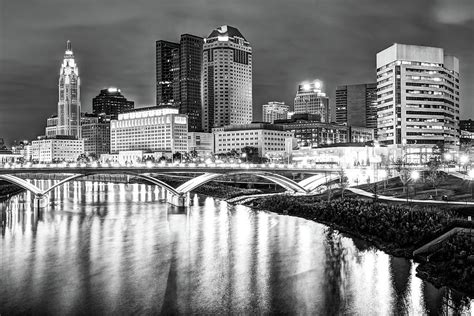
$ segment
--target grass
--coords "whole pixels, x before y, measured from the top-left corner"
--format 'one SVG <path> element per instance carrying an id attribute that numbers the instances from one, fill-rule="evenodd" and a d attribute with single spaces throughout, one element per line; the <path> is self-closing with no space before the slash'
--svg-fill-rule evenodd
<path id="1" fill-rule="evenodd" d="M 436 189 L 427 181 L 425 180 L 428 174 L 424 172 L 417 181 L 411 180 L 405 189 L 398 177 L 390 179 L 386 181 L 381 181 L 374 184 L 367 184 L 359 185 L 358 188 L 371 192 L 374 192 L 375 185 L 377 185 L 377 193 L 381 195 L 391 196 L 399 198 L 407 198 L 407 194 L 410 199 L 430 200 L 429 199 L 441 200 L 443 196 L 446 196 L 449 201 L 474 201 L 472 192 L 473 188 L 471 181 L 461 179 L 450 175 L 446 175 L 444 181 L 442 181 Z"/>

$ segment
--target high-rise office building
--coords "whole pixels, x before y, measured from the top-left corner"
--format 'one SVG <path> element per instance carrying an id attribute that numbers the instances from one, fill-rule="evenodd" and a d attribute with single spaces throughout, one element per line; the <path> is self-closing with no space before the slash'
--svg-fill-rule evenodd
<path id="1" fill-rule="evenodd" d="M 121 90 L 116 88 L 110 88 L 101 90 L 99 95 L 93 98 L 92 104 L 93 114 L 98 115 L 110 115 L 113 119 L 117 119 L 118 114 L 124 113 L 133 109 L 134 107 L 134 101 L 129 101 L 121 94 Z"/>
<path id="2" fill-rule="evenodd" d="M 70 41 L 67 41 L 66 49 L 63 61 L 60 68 L 59 86 L 58 118 L 57 135 L 71 136 L 77 138 L 81 138 L 80 117 L 81 110 L 80 95 L 80 79 L 78 71 L 78 67 L 75 61 Z"/>
<path id="3" fill-rule="evenodd" d="M 378 113 L 377 128 L 379 143 L 386 145 L 391 145 L 407 149 L 406 154 L 412 156 L 414 161 L 420 161 L 428 157 L 431 153 L 433 146 L 443 143 L 447 149 L 454 148 L 459 142 L 458 130 L 459 122 L 459 60 L 453 56 L 446 55 L 442 48 L 397 44 L 393 45 L 378 53 L 376 57 L 377 73 L 377 105 Z"/>
<path id="4" fill-rule="evenodd" d="M 202 121 L 201 114 L 202 110 L 201 99 L 201 77 L 203 38 L 194 35 L 186 34 L 181 35 L 180 43 L 175 43 L 164 41 L 157 41 L 156 47 L 157 95 L 157 105 L 163 107 L 175 106 L 179 108 L 180 113 L 188 115 L 188 125 L 189 131 L 198 131 L 202 130 Z"/>
<path id="5" fill-rule="evenodd" d="M 156 41 L 156 105 L 168 107 L 174 104 L 173 91 L 173 59 L 176 59 L 177 49 L 179 49 L 179 45 L 180 44 L 162 40 L 158 40 L 160 41 Z M 173 49 L 174 51 L 175 58 L 173 58 Z"/>
<path id="6" fill-rule="evenodd" d="M 265 122 L 272 123 L 276 120 L 280 120 L 287 119 L 288 117 L 289 106 L 287 105 L 283 102 L 267 102 L 269 103 L 263 105 L 262 108 L 262 121 Z"/>
<path id="7" fill-rule="evenodd" d="M 312 82 L 306 82 L 299 85 L 296 96 L 294 100 L 294 113 L 297 114 L 303 113 L 314 114 L 319 115 L 321 122 L 330 122 L 330 118 L 329 99 L 326 94 L 322 92 L 322 82 L 316 80 Z"/>
<path id="8" fill-rule="evenodd" d="M 252 49 L 250 44 L 237 28 L 225 25 L 215 29 L 211 33 L 205 40 L 203 48 L 202 87 L 202 119 L 204 131 L 210 132 L 215 127 L 230 125 L 249 124 L 252 120 Z"/>
<path id="9" fill-rule="evenodd" d="M 375 129 L 377 128 L 377 93 L 376 91 L 377 87 L 376 83 L 370 83 L 368 84 L 358 84 L 338 86 L 336 90 L 336 123 Z"/>

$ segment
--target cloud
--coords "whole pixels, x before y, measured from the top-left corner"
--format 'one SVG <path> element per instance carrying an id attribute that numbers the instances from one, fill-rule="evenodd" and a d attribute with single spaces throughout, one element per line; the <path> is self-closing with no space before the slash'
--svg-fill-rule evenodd
<path id="1" fill-rule="evenodd" d="M 474 2 L 471 0 L 438 0 L 434 8 L 434 12 L 435 16 L 440 23 L 449 24 L 462 24 L 470 21 L 474 21 Z"/>
<path id="2" fill-rule="evenodd" d="M 253 47 L 253 98 L 255 118 L 260 118 L 261 105 L 271 100 L 284 101 L 292 105 L 298 82 L 308 79 L 319 78 L 325 81 L 326 92 L 334 101 L 334 91 L 337 85 L 352 83 L 373 82 L 375 78 L 375 54 L 395 42 L 438 46 L 459 57 L 461 61 L 463 100 L 474 100 L 474 75 L 472 34 L 473 30 L 471 0 L 453 0 L 447 1 L 417 0 L 384 1 L 376 0 L 278 0 L 266 1 L 244 0 L 192 0 L 157 1 L 95 0 L 68 1 L 64 6 L 64 0 L 1 1 L 0 11 L 0 138 L 35 137 L 45 126 L 44 118 L 56 110 L 58 73 L 66 39 L 70 39 L 78 62 L 82 81 L 81 98 L 83 109 L 90 111 L 92 99 L 103 87 L 119 86 L 127 98 L 135 100 L 137 105 L 150 105 L 155 103 L 155 41 L 159 39 L 178 41 L 180 34 L 185 33 L 206 36 L 217 26 L 227 24 L 238 27 Z M 474 116 L 474 109 L 465 106 L 462 110 L 464 116 Z M 26 110 L 35 115 L 25 117 Z M 14 126 L 25 126 L 16 131 Z"/>

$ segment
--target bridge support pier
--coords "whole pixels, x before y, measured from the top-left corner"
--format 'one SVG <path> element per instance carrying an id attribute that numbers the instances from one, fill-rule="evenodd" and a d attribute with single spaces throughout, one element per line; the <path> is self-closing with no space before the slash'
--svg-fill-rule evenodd
<path id="1" fill-rule="evenodd" d="M 178 207 L 188 207 L 190 204 L 189 197 L 188 199 L 188 194 L 178 194 L 180 195 L 173 194 L 169 194 L 168 192 L 167 197 L 167 201 L 168 203 Z"/>
<path id="2" fill-rule="evenodd" d="M 47 195 L 40 194 L 36 194 L 34 197 L 34 199 L 33 203 L 34 209 L 41 209 L 47 207 L 49 200 Z"/>

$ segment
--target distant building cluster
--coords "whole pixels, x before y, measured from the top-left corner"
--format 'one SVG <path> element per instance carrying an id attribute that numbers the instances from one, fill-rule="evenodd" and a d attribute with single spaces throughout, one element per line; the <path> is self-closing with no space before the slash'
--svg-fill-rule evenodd
<path id="1" fill-rule="evenodd" d="M 261 157 L 282 159 L 288 161 L 293 157 L 317 154 L 313 150 L 352 146 L 381 146 L 393 151 L 393 157 L 404 155 L 411 162 L 426 162 L 436 146 L 453 151 L 469 147 L 474 139 L 474 123 L 470 120 L 460 120 L 460 86 L 459 59 L 445 53 L 442 48 L 395 44 L 377 53 L 373 83 L 344 83 L 336 87 L 333 107 L 323 87 L 325 83 L 317 78 L 298 83 L 293 104 L 277 101 L 272 101 L 262 105 L 262 122 L 253 122 L 253 57 L 251 44 L 237 28 L 224 24 L 211 31 L 207 38 L 184 33 L 178 42 L 156 40 L 156 105 L 138 107 L 124 96 L 119 88 L 112 87 L 101 89 L 98 95 L 92 99 L 92 113 L 82 113 L 79 68 L 74 58 L 71 44 L 68 40 L 59 73 L 57 113 L 47 119 L 44 135 L 35 140 L 17 143 L 10 154 L 29 160 L 45 162 L 72 161 L 83 158 L 127 161 L 152 157 L 156 159 L 173 157 L 177 153 L 211 157 L 231 152 L 242 153 L 246 147 L 255 148 Z M 2 161 L 6 160 L 4 147 Z"/>

